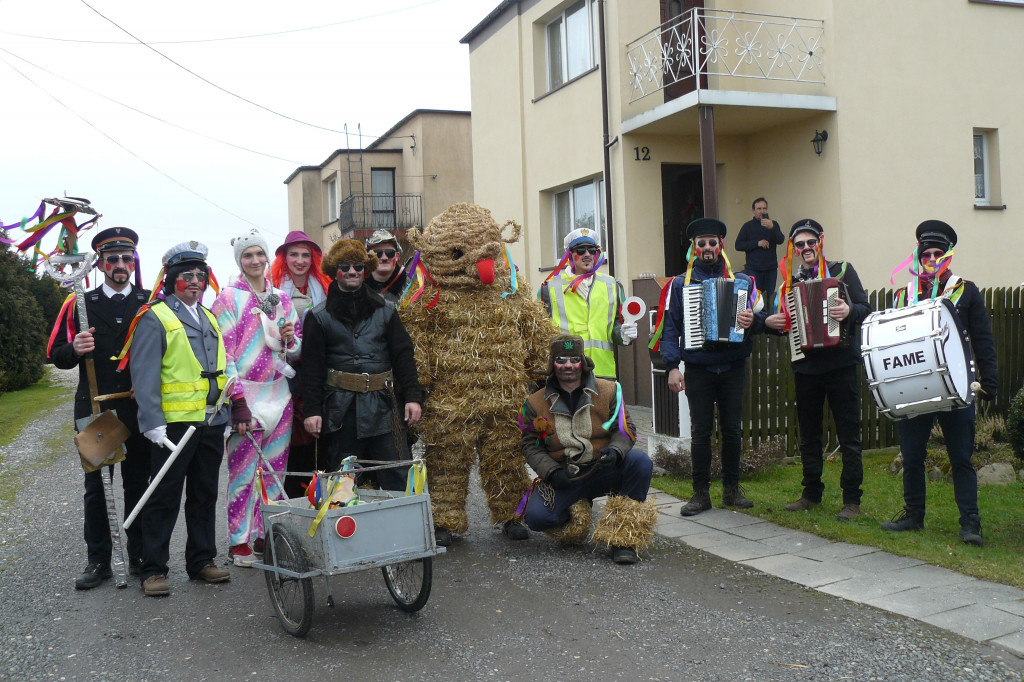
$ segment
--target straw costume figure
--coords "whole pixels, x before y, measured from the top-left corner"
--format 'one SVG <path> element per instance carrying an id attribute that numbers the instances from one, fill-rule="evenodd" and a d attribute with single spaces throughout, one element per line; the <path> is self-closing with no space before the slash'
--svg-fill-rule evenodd
<path id="1" fill-rule="evenodd" d="M 429 395 L 417 433 L 425 448 L 438 545 L 449 543 L 452 533 L 462 533 L 469 527 L 465 509 L 470 471 L 478 455 L 481 480 L 493 522 L 503 524 L 503 531 L 511 539 L 525 539 L 529 532 L 516 518 L 516 506 L 529 484 L 519 446 L 520 437 L 515 411 L 532 389 L 531 380 L 544 376 L 549 340 L 555 331 L 541 304 L 530 295 L 529 284 L 518 275 L 506 245 L 517 241 L 522 228 L 511 220 L 499 226 L 485 207 L 459 202 L 435 217 L 425 229 L 409 232 L 410 243 L 419 251 L 409 267 L 412 283 L 403 303 L 402 317 L 414 341 L 419 376 Z"/>

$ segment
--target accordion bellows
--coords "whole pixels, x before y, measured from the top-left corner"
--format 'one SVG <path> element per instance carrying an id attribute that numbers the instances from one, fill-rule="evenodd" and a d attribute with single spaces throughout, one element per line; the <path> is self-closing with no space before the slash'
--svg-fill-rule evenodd
<path id="1" fill-rule="evenodd" d="M 687 350 L 699 349 L 707 343 L 743 343 L 745 330 L 739 324 L 738 315 L 749 307 L 751 282 L 747 279 L 713 278 L 682 288 L 684 311 L 683 348 Z"/>
<path id="2" fill-rule="evenodd" d="M 804 350 L 812 349 L 839 348 L 848 346 L 850 342 L 848 325 L 829 316 L 829 310 L 839 299 L 849 304 L 849 297 L 846 285 L 840 279 L 831 277 L 822 279 L 812 279 L 794 283 L 786 296 L 786 304 L 790 319 L 789 340 L 792 360 L 800 360 L 805 358 Z"/>

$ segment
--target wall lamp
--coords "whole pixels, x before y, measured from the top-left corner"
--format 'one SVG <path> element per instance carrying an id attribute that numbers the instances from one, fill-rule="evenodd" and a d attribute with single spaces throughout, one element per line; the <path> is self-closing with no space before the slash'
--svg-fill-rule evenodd
<path id="1" fill-rule="evenodd" d="M 814 138 L 811 140 L 813 147 L 815 153 L 820 156 L 822 152 L 824 143 L 828 138 L 827 130 L 818 131 L 816 130 Z"/>

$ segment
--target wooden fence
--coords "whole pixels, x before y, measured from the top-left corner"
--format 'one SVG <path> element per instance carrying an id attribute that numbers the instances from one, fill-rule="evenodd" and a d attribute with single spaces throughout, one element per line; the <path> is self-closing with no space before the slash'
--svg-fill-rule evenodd
<path id="1" fill-rule="evenodd" d="M 744 403 L 743 424 L 744 446 L 755 447 L 763 441 L 778 437 L 782 437 L 787 452 L 795 454 L 799 452 L 795 383 L 790 367 L 790 352 L 787 338 L 760 334 L 755 337 Z M 997 353 L 999 388 L 995 402 L 981 404 L 982 413 L 1005 415 L 1010 402 L 1024 383 L 1024 302 L 1021 287 L 1016 288 L 986 289 L 981 292 L 991 317 Z M 865 449 L 880 448 L 898 445 L 898 435 L 895 422 L 879 413 L 861 366 L 861 383 L 862 443 Z M 839 447 L 831 411 L 825 410 L 824 438 L 826 453 Z M 892 306 L 894 290 L 885 289 L 868 293 L 873 310 L 881 310 Z"/>

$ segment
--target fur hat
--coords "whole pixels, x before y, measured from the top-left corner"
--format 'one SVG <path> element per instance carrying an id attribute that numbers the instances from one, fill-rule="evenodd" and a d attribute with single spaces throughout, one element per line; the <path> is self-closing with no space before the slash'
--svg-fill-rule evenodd
<path id="1" fill-rule="evenodd" d="M 583 371 L 593 371 L 595 365 L 592 359 L 584 354 L 585 342 L 581 336 L 572 334 L 557 334 L 552 339 L 549 346 L 550 351 L 549 355 L 548 370 L 549 375 L 554 375 L 554 358 L 558 356 L 583 356 Z"/>
<path id="2" fill-rule="evenodd" d="M 322 272 L 333 280 L 341 263 L 354 264 L 361 263 L 365 265 L 365 271 L 374 271 L 379 263 L 375 254 L 368 253 L 363 243 L 354 239 L 340 239 L 332 245 L 323 259 L 321 265 Z"/>
<path id="3" fill-rule="evenodd" d="M 256 246 L 261 247 L 269 260 L 269 249 L 266 240 L 257 230 L 253 229 L 247 233 L 234 238 L 230 242 L 234 249 L 234 255 L 236 262 L 241 270 L 241 256 L 246 249 Z"/>

